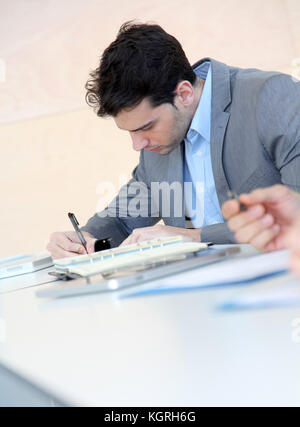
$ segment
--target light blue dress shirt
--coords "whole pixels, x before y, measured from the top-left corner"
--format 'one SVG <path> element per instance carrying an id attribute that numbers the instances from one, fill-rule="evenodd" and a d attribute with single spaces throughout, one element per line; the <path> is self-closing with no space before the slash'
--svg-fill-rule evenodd
<path id="1" fill-rule="evenodd" d="M 187 221 L 187 227 L 199 228 L 218 223 L 224 222 L 221 212 L 216 190 L 211 161 L 210 142 L 211 120 L 212 80 L 211 66 L 209 62 L 205 62 L 194 70 L 197 76 L 206 80 L 198 106 L 185 139 L 184 185 L 185 215 L 191 219 Z"/>

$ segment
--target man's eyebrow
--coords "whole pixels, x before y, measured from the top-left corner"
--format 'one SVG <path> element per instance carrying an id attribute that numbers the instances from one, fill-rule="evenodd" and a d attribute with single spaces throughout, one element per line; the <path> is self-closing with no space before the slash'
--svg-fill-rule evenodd
<path id="1" fill-rule="evenodd" d="M 156 120 L 150 120 L 150 121 L 136 129 L 132 130 L 127 130 L 130 132 L 136 132 L 144 129 L 153 124 Z"/>

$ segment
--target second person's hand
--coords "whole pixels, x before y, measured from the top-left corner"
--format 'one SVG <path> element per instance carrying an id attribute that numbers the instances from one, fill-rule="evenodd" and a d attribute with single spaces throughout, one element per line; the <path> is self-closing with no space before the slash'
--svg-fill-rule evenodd
<path id="1" fill-rule="evenodd" d="M 300 209 L 300 198 L 299 194 L 282 185 L 277 185 L 267 188 L 254 190 L 251 194 L 241 194 L 240 201 L 247 206 L 247 211 L 241 212 L 239 203 L 235 200 L 226 201 L 222 208 L 223 217 L 228 220 L 228 225 L 231 230 L 235 232 L 235 236 L 238 242 L 243 243 L 249 243 L 258 249 L 264 251 L 270 251 L 282 249 L 286 247 L 285 236 L 287 230 L 292 223 L 295 215 Z"/>
<path id="2" fill-rule="evenodd" d="M 286 234 L 285 242 L 287 247 L 291 250 L 290 266 L 293 272 L 299 276 L 300 278 L 300 211 L 299 214 Z"/>

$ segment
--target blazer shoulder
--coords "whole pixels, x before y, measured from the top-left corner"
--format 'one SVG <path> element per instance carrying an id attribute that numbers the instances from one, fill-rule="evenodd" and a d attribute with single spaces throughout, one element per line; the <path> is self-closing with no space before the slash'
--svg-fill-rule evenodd
<path id="1" fill-rule="evenodd" d="M 246 101 L 253 111 L 262 110 L 258 107 L 262 105 L 268 108 L 268 109 L 283 99 L 289 99 L 292 104 L 298 104 L 300 93 L 300 83 L 295 80 L 292 76 L 278 72 L 271 72 L 254 69 L 232 69 L 231 88 L 232 99 L 240 105 Z M 269 103 L 272 105 L 264 105 Z"/>
<path id="2" fill-rule="evenodd" d="M 202 63 L 209 61 L 212 66 L 213 78 L 218 84 L 218 88 L 224 89 L 226 84 L 230 91 L 230 96 L 232 99 L 237 96 L 235 100 L 246 99 L 251 102 L 251 99 L 255 105 L 258 97 L 263 90 L 266 84 L 270 81 L 290 78 L 292 77 L 276 71 L 266 71 L 255 68 L 244 68 L 228 65 L 225 63 L 220 62 L 212 58 L 203 58 L 193 65 L 194 69 Z"/>
<path id="3" fill-rule="evenodd" d="M 268 81 L 279 78 L 284 74 L 280 74 L 282 73 L 271 71 L 264 71 L 257 69 L 243 69 L 231 68 L 230 71 L 231 78 L 238 87 L 247 91 L 251 91 L 251 93 L 257 93 L 261 92 Z"/>
<path id="4" fill-rule="evenodd" d="M 293 130 L 294 132 L 292 139 L 295 141 L 299 141 L 300 133 L 300 82 L 291 76 L 279 73 L 277 75 L 272 77 L 265 81 L 263 88 L 258 99 L 257 108 L 257 123 L 263 128 L 267 128 L 277 135 L 283 135 L 289 133 Z"/>
<path id="5" fill-rule="evenodd" d="M 283 92 L 292 96 L 296 94 L 296 92 L 299 97 L 300 85 L 300 81 L 294 78 L 290 75 L 284 73 L 272 71 L 265 71 L 254 69 L 238 69 L 237 71 L 233 68 L 231 72 L 235 80 L 235 84 L 242 90 L 243 89 L 248 92 L 259 95 L 262 93 L 265 94 L 274 92 L 279 93 Z"/>

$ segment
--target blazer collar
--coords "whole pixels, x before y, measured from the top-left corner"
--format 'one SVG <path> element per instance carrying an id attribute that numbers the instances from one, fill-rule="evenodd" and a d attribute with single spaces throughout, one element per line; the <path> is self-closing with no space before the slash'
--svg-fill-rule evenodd
<path id="1" fill-rule="evenodd" d="M 227 179 L 223 163 L 223 149 L 225 134 L 230 115 L 229 111 L 225 111 L 231 102 L 230 73 L 227 65 L 210 58 L 204 58 L 197 62 L 193 67 L 194 68 L 206 61 L 210 61 L 212 69 L 212 94 L 211 117 L 211 140 L 210 142 L 212 166 L 216 189 L 220 207 L 227 199 L 227 193 L 230 188 Z"/>
<path id="2" fill-rule="evenodd" d="M 203 58 L 193 65 L 193 69 L 197 68 L 201 64 L 208 61 L 211 63 L 212 71 L 212 105 L 214 112 L 226 111 L 225 110 L 231 102 L 230 78 L 229 67 L 225 64 L 215 60 L 211 58 Z"/>
<path id="3" fill-rule="evenodd" d="M 204 58 L 197 62 L 193 67 L 194 68 L 206 61 L 210 61 L 212 68 L 212 96 L 211 119 L 211 157 L 216 189 L 220 206 L 226 201 L 229 187 L 223 165 L 223 161 L 222 157 L 224 137 L 230 114 L 224 110 L 231 104 L 230 76 L 229 69 L 227 65 L 210 58 Z M 170 184 L 176 181 L 183 184 L 184 143 L 182 143 L 176 149 L 169 154 L 169 159 L 167 179 Z M 181 218 L 177 218 L 165 219 L 165 223 L 171 225 L 179 227 L 185 227 L 185 219 L 183 215 Z M 182 200 L 183 204 L 182 207 L 184 207 L 184 200 Z"/>

